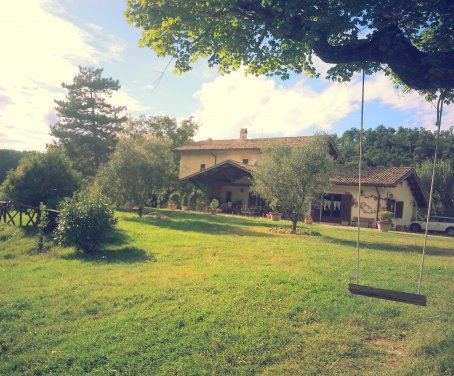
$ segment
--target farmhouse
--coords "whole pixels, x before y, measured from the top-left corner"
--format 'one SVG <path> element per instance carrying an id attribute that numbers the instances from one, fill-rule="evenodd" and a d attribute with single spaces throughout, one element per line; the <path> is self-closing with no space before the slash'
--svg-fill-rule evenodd
<path id="1" fill-rule="evenodd" d="M 209 198 L 215 198 L 220 201 L 224 212 L 263 215 L 269 211 L 266 202 L 251 192 L 252 179 L 255 166 L 260 162 L 263 146 L 272 141 L 278 141 L 288 143 L 304 143 L 309 137 L 292 137 L 247 139 L 247 129 L 241 129 L 239 139 L 202 141 L 176 148 L 181 157 L 179 176 L 182 182 L 207 185 Z M 380 210 L 390 210 L 395 214 L 394 226 L 408 226 L 415 217 L 418 208 L 426 207 L 427 203 L 415 170 L 409 167 L 381 167 L 379 168 L 364 168 L 362 176 L 362 180 L 360 225 L 374 227 Z M 337 176 L 333 176 L 331 180 L 333 184 L 329 192 L 325 193 L 323 201 L 313 207 L 312 213 L 315 220 L 346 225 L 355 224 L 358 219 L 357 212 L 358 173 L 357 169 L 344 168 Z M 329 139 L 329 152 L 332 157 L 342 163 L 342 159 L 333 141 Z"/>

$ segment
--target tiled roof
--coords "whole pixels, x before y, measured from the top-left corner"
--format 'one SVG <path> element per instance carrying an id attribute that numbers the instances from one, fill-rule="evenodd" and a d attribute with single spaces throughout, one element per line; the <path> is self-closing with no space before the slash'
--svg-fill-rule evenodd
<path id="1" fill-rule="evenodd" d="M 175 150 L 180 151 L 187 151 L 210 150 L 225 150 L 248 149 L 259 149 L 263 147 L 271 141 L 277 141 L 285 143 L 302 143 L 311 137 L 309 136 L 302 136 L 298 137 L 289 137 L 269 138 L 247 139 L 243 140 L 241 139 L 219 140 L 211 140 L 199 141 L 189 145 L 184 145 L 176 148 Z"/>
<path id="2" fill-rule="evenodd" d="M 367 186 L 367 185 L 374 186 L 395 186 L 409 176 L 415 172 L 414 168 L 408 167 L 375 167 L 371 168 L 365 167 L 362 169 L 361 180 L 361 184 Z M 331 182 L 335 184 L 345 185 L 358 184 L 358 167 L 347 167 L 338 172 L 336 177 L 331 179 Z"/>
<path id="3" fill-rule="evenodd" d="M 228 169 L 235 171 L 240 172 L 240 174 L 235 174 L 230 177 L 235 180 L 235 175 L 237 180 L 239 178 L 242 176 L 247 176 L 251 177 L 253 172 L 255 171 L 255 167 L 251 165 L 240 163 L 229 159 L 222 162 L 216 165 L 210 167 L 203 170 L 187 176 L 180 180 L 185 182 L 198 180 L 201 179 L 216 175 L 221 171 L 225 171 Z"/>

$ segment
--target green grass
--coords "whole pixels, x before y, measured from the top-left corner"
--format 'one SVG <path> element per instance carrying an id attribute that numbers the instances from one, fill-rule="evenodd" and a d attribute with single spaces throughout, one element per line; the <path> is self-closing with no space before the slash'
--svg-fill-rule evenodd
<path id="1" fill-rule="evenodd" d="M 94 255 L 81 255 L 69 248 L 59 248 L 49 243 L 46 253 L 35 253 L 36 238 L 34 234 L 11 226 L 0 225 L 0 375 L 78 375 L 82 374 L 105 375 L 377 375 L 450 375 L 454 373 L 454 308 L 454 239 L 430 235 L 422 291 L 428 298 L 428 307 L 421 307 L 351 295 L 346 286 L 355 279 L 356 232 L 349 228 L 313 225 L 304 228 L 320 232 L 322 236 L 288 235 L 269 231 L 276 223 L 263 220 L 161 210 L 167 218 L 137 218 L 133 214 L 121 213 L 118 229 L 104 249 Z M 412 292 L 416 291 L 422 239 L 420 235 L 391 233 L 383 234 L 373 230 L 363 230 L 362 235 L 360 283 Z"/>

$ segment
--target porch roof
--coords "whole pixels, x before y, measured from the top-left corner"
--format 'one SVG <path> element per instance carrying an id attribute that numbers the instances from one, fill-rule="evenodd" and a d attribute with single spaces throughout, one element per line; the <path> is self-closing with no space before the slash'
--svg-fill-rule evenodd
<path id="1" fill-rule="evenodd" d="M 246 176 L 247 177 L 252 178 L 252 172 L 254 169 L 254 167 L 249 165 L 244 164 L 231 160 L 227 160 L 198 172 L 180 179 L 183 182 L 197 182 L 214 183 L 225 184 L 232 183 Z"/>
<path id="2" fill-rule="evenodd" d="M 363 186 L 384 187 L 395 187 L 406 179 L 419 207 L 423 208 L 427 208 L 427 199 L 422 187 L 419 179 L 414 168 L 410 167 L 366 167 L 362 169 L 361 183 Z M 352 168 L 345 168 L 340 171 L 337 176 L 331 179 L 331 183 L 338 185 L 359 185 L 358 170 L 356 166 Z"/>

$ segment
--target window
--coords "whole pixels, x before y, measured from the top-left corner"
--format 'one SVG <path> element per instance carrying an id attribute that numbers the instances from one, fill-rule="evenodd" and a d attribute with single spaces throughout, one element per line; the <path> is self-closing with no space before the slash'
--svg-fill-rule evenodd
<path id="1" fill-rule="evenodd" d="M 232 200 L 232 193 L 231 191 L 227 191 L 226 194 L 226 200 L 224 201 L 228 202 L 231 202 Z"/>
<path id="2" fill-rule="evenodd" d="M 242 162 L 244 164 L 248 164 L 249 160 L 248 162 L 248 159 L 243 159 Z"/>
<path id="3" fill-rule="evenodd" d="M 398 219 L 404 218 L 403 217 L 403 212 L 404 202 L 401 201 L 397 201 L 395 205 L 395 218 Z"/>
<path id="4" fill-rule="evenodd" d="M 205 164 L 201 164 L 200 167 L 200 171 L 201 171 L 205 170 L 206 166 Z"/>

